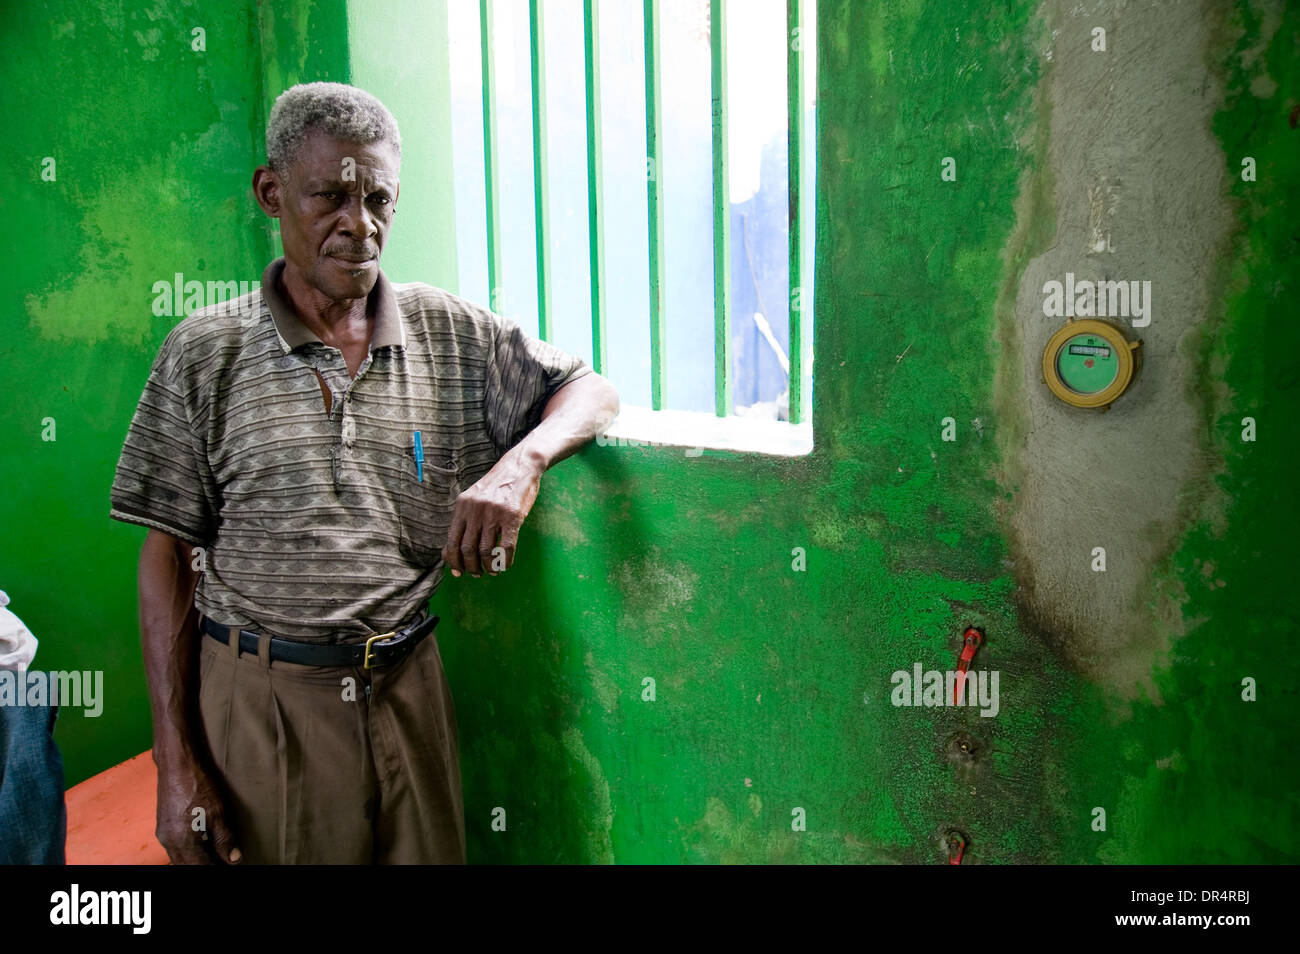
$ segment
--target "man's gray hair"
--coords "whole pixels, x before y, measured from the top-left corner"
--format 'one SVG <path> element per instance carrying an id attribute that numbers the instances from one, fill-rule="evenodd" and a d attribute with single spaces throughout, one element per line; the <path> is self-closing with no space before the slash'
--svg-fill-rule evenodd
<path id="1" fill-rule="evenodd" d="M 400 163 L 400 137 L 396 121 L 388 109 L 374 96 L 356 87 L 333 82 L 313 82 L 296 85 L 286 90 L 276 99 L 270 114 L 266 136 L 268 164 L 277 174 L 287 172 L 309 132 L 318 129 L 339 140 L 368 144 L 384 141 L 391 143 Z"/>

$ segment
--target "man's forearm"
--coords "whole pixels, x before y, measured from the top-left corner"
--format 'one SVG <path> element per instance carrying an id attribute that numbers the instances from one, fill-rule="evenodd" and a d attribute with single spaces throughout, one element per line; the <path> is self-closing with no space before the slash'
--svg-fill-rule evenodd
<path id="1" fill-rule="evenodd" d="M 503 456 L 476 484 L 458 496 L 446 545 L 442 552 L 443 561 L 455 577 L 466 571 L 475 577 L 487 571 L 491 576 L 513 564 L 519 529 L 537 497 L 542 473 L 577 451 L 609 426 L 618 413 L 619 403 L 616 388 L 601 376 L 591 373 L 566 384 L 551 397 L 544 408 L 541 422 Z M 497 562 L 493 552 L 499 545 L 503 562 Z"/>
<path id="2" fill-rule="evenodd" d="M 606 378 L 591 372 L 565 385 L 551 397 L 543 411 L 541 423 L 508 452 L 543 472 L 576 452 L 605 430 L 619 413 L 618 392 Z"/>
<path id="3" fill-rule="evenodd" d="M 143 652 L 153 717 L 155 761 L 161 766 L 196 761 L 198 668 L 197 612 L 193 599 L 199 576 L 186 557 L 190 547 L 169 536 L 151 531 L 142 550 L 139 568 L 140 620 Z"/>

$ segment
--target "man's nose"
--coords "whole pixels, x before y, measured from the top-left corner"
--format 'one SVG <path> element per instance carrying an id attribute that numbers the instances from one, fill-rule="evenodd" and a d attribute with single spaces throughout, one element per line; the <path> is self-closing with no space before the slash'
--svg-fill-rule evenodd
<path id="1" fill-rule="evenodd" d="M 376 221 L 374 215 L 367 209 L 363 196 L 353 193 L 348 195 L 348 200 L 344 205 L 341 211 L 340 231 L 356 239 L 367 240 L 377 233 Z"/>

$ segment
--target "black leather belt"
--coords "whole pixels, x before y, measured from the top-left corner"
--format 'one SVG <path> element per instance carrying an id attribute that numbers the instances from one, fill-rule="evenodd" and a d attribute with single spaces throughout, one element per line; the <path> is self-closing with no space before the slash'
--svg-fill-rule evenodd
<path id="1" fill-rule="evenodd" d="M 436 616 L 427 617 L 421 612 L 421 618 L 406 628 L 371 636 L 363 642 L 339 645 L 316 644 L 270 637 L 270 660 L 322 667 L 359 667 L 367 669 L 393 665 L 407 657 L 420 641 L 433 631 L 440 619 Z M 204 616 L 201 621 L 202 631 L 227 646 L 234 628 L 222 625 Z M 261 634 L 250 630 L 238 630 L 240 651 L 256 655 Z"/>

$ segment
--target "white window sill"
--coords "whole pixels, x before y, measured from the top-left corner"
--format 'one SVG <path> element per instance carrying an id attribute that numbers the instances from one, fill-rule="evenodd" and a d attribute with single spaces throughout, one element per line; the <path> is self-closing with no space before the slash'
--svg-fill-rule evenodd
<path id="1" fill-rule="evenodd" d="M 603 436 L 596 437 L 596 443 L 603 447 L 646 446 L 665 446 L 685 449 L 685 456 L 699 456 L 704 449 L 749 452 L 788 457 L 808 455 L 813 449 L 813 433 L 811 423 L 792 424 L 784 421 L 736 416 L 721 418 L 708 413 L 623 406 L 618 416 Z"/>

